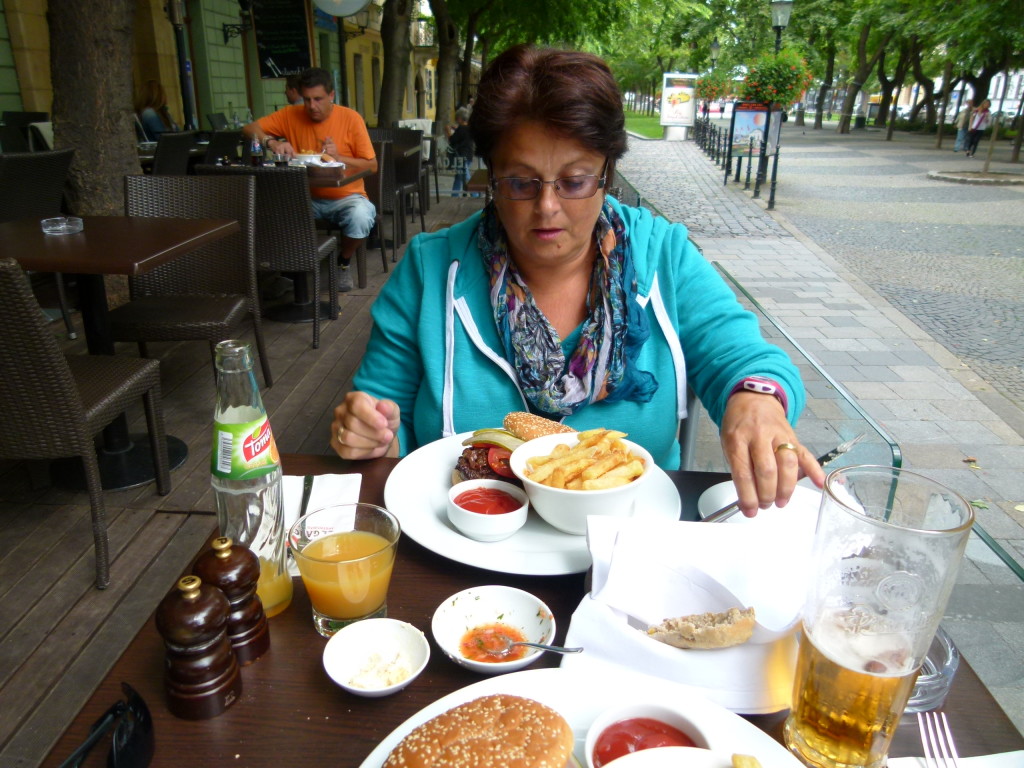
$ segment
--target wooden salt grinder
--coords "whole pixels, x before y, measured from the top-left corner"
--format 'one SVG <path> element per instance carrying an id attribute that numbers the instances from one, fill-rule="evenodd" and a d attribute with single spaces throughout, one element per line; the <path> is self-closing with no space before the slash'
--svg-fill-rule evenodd
<path id="1" fill-rule="evenodd" d="M 180 718 L 193 720 L 208 719 L 221 714 L 241 696 L 242 682 L 239 666 L 227 635 L 227 621 L 230 604 L 222 592 L 215 586 L 203 584 L 197 576 L 191 575 L 179 579 L 175 589 L 163 599 L 157 609 L 155 619 L 157 629 L 164 640 L 166 652 L 164 681 L 170 712 Z"/>

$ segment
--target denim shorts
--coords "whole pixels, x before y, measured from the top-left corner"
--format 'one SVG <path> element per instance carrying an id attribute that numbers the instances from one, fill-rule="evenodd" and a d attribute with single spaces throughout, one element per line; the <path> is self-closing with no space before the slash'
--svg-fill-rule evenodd
<path id="1" fill-rule="evenodd" d="M 352 194 L 341 198 L 312 198 L 312 207 L 314 218 L 326 220 L 338 227 L 345 236 L 354 239 L 362 239 L 367 238 L 375 223 L 376 211 L 374 205 L 365 197 L 359 194 Z"/>

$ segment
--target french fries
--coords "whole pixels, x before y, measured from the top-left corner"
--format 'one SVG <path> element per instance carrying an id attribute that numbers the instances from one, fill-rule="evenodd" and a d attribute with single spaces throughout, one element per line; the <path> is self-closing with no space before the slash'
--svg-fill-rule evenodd
<path id="1" fill-rule="evenodd" d="M 565 444 L 558 444 L 548 456 L 534 457 L 527 460 L 527 476 L 530 480 L 556 488 L 575 490 L 596 490 L 616 487 L 628 484 L 643 474 L 645 468 L 643 459 L 632 454 L 622 439 L 627 433 L 606 429 L 596 429 L 578 433 L 578 443 L 571 447 Z"/>

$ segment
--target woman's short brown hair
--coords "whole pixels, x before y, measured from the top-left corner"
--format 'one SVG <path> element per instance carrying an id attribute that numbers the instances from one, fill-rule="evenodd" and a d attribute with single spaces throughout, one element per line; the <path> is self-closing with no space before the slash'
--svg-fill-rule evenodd
<path id="1" fill-rule="evenodd" d="M 610 159 L 610 166 L 625 154 L 627 141 L 621 95 L 610 69 L 602 59 L 589 53 L 519 45 L 505 51 L 491 62 L 481 77 L 469 124 L 477 154 L 489 165 L 505 133 L 528 121 L 536 121 Z"/>

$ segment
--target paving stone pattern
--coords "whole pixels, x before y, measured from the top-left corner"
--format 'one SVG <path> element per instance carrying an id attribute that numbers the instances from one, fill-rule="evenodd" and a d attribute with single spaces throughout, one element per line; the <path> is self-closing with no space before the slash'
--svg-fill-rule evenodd
<path id="1" fill-rule="evenodd" d="M 686 223 L 708 259 L 721 262 L 787 330 L 900 443 L 906 467 L 918 470 L 956 489 L 975 503 L 978 522 L 1021 564 L 1024 559 L 1024 475 L 1024 389 L 1017 390 L 1024 339 L 1022 198 L 1018 188 L 980 188 L 925 179 L 927 170 L 968 163 L 964 158 L 931 150 L 929 140 L 901 137 L 888 146 L 879 135 L 862 134 L 849 140 L 796 139 L 789 124 L 785 134 L 776 214 L 772 215 L 737 184 L 722 185 L 722 172 L 692 143 L 633 139 L 618 169 L 666 218 Z M 1017 726 L 1024 733 L 1024 585 L 980 539 L 973 535 L 943 624 Z M 809 413 L 808 428 L 829 413 Z M 993 170 L 1022 170 L 1005 162 Z M 867 184 L 884 190 L 876 197 Z M 828 384 L 811 381 L 808 390 Z M 936 246 L 948 239 L 946 252 Z"/>

